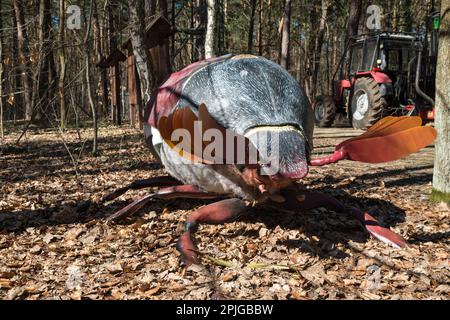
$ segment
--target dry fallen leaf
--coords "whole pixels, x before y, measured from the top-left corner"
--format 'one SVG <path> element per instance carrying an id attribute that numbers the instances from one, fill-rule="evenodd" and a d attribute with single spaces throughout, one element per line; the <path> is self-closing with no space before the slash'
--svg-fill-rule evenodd
<path id="1" fill-rule="evenodd" d="M 439 285 L 434 291 L 438 293 L 440 293 L 449 294 L 450 292 L 450 285 Z"/>
<path id="2" fill-rule="evenodd" d="M 73 240 L 75 240 L 86 230 L 82 227 L 74 227 L 76 228 L 72 228 L 67 231 L 64 236 L 66 241 Z"/>
<path id="3" fill-rule="evenodd" d="M 236 277 L 236 273 L 234 272 L 228 272 L 224 274 L 220 277 L 220 281 L 221 280 L 225 282 L 228 282 L 233 281 Z"/>
<path id="4" fill-rule="evenodd" d="M 161 289 L 161 288 L 162 287 L 159 286 L 155 287 L 151 289 L 144 292 L 144 295 L 149 297 L 152 296 L 153 296 L 158 293 Z"/>
<path id="5" fill-rule="evenodd" d="M 0 289 L 11 289 L 12 287 L 12 281 L 9 279 L 0 279 Z"/>
<path id="6" fill-rule="evenodd" d="M 79 290 L 76 291 L 72 293 L 71 292 L 70 299 L 75 300 L 81 300 L 82 298 L 82 292 Z"/>
<path id="7" fill-rule="evenodd" d="M 108 271 L 113 274 L 121 273 L 123 272 L 123 268 L 121 264 L 119 263 L 110 263 L 112 264 L 108 264 L 105 266 Z"/>
<path id="8" fill-rule="evenodd" d="M 125 296 L 125 294 L 118 289 L 115 289 L 111 291 L 111 295 L 114 299 L 118 300 L 122 300 Z"/>
<path id="9" fill-rule="evenodd" d="M 199 250 L 216 260 L 204 260 L 204 266 L 185 268 L 180 264 L 180 256 L 175 247 L 189 213 L 210 201 L 172 200 L 156 200 L 149 203 L 136 215 L 120 223 L 105 223 L 105 217 L 150 190 L 131 190 L 116 200 L 104 205 L 100 204 L 101 197 L 135 180 L 165 175 L 143 143 L 141 134 L 128 127 L 100 126 L 99 156 L 93 157 L 88 151 L 92 129 L 79 129 L 83 141 L 79 141 L 77 131 L 68 128 L 63 137 L 78 163 L 77 176 L 58 133 L 50 130 L 30 130 L 20 146 L 15 143 L 19 133 L 8 131 L 0 148 L 0 175 L 0 299 L 211 299 L 217 291 L 232 299 L 448 299 L 450 278 L 448 241 L 445 236 L 450 231 L 448 206 L 432 204 L 428 199 L 434 157 L 432 147 L 393 164 L 367 165 L 354 162 L 344 162 L 328 167 L 314 168 L 302 182 L 304 191 L 324 192 L 337 198 L 345 204 L 373 213 L 380 221 L 405 236 L 411 242 L 411 249 L 395 250 L 375 240 L 369 239 L 359 224 L 348 215 L 334 212 L 326 208 L 298 214 L 285 214 L 263 206 L 250 210 L 249 216 L 227 224 L 210 226 L 202 225 L 194 236 Z M 333 146 L 358 133 L 350 129 L 317 129 L 315 139 L 316 155 L 324 155 L 334 150 Z M 249 264 L 273 267 L 262 269 L 247 268 Z"/>

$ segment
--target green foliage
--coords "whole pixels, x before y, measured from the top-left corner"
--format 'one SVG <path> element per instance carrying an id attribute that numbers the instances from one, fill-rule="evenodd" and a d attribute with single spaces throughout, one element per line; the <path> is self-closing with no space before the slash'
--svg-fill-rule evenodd
<path id="1" fill-rule="evenodd" d="M 441 192 L 434 189 L 433 190 L 431 196 L 431 200 L 438 203 L 443 202 L 450 204 L 450 194 L 448 193 Z"/>

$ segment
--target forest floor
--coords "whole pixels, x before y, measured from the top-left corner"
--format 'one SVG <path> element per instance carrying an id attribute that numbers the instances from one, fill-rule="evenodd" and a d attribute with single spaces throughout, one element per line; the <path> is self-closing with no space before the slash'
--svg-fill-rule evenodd
<path id="1" fill-rule="evenodd" d="M 19 146 L 14 145 L 19 133 L 8 134 L 0 149 L 0 299 L 210 299 L 217 296 L 232 299 L 448 299 L 450 295 L 450 211 L 447 205 L 431 203 L 428 199 L 431 189 L 434 148 L 430 147 L 404 160 L 384 165 L 364 165 L 346 161 L 329 167 L 313 169 L 304 182 L 309 189 L 319 190 L 335 196 L 345 203 L 369 211 L 383 224 L 390 227 L 409 241 L 410 249 L 396 250 L 368 237 L 355 220 L 348 216 L 321 209 L 298 215 L 281 213 L 270 210 L 254 210 L 234 223 L 217 226 L 202 226 L 197 234 L 199 250 L 205 253 L 204 267 L 182 268 L 175 245 L 189 211 L 208 202 L 184 200 L 153 201 L 134 216 L 119 224 L 106 223 L 105 217 L 149 190 L 131 191 L 105 206 L 99 203 L 102 196 L 135 180 L 163 174 L 163 169 L 153 161 L 137 130 L 104 126 L 100 131 L 100 154 L 96 157 L 90 156 L 89 130 L 82 130 L 80 139 L 74 130 L 64 134 L 65 146 L 56 131 L 30 132 Z M 337 143 L 360 133 L 350 129 L 316 130 L 315 154 L 324 154 L 332 151 Z M 71 151 L 76 167 L 67 151 Z"/>

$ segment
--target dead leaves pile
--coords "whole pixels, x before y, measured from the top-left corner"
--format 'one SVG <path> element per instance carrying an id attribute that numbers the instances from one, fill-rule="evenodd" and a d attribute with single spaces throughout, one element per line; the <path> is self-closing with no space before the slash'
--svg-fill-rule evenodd
<path id="1" fill-rule="evenodd" d="M 120 224 L 106 224 L 104 217 L 139 195 L 146 195 L 146 190 L 129 192 L 107 206 L 97 204 L 103 195 L 134 180 L 162 174 L 163 170 L 153 162 L 138 133 L 132 130 L 108 127 L 101 130 L 100 155 L 94 158 L 88 154 L 90 144 L 78 141 L 75 131 L 64 134 L 70 149 L 78 162 L 76 169 L 56 134 L 52 132 L 40 132 L 29 135 L 27 142 L 20 146 L 13 145 L 13 134 L 0 149 L 0 299 L 210 299 L 214 297 L 240 299 L 448 299 L 450 294 L 449 235 L 449 207 L 428 202 L 433 160 L 433 149 L 428 149 L 405 160 L 382 166 L 367 166 L 349 162 L 313 170 L 305 183 L 308 188 L 328 192 L 346 203 L 371 212 L 384 224 L 388 225 L 409 240 L 411 247 L 400 252 L 368 238 L 356 222 L 344 215 L 321 209 L 300 215 L 279 213 L 266 209 L 258 209 L 236 222 L 220 226 L 201 226 L 197 236 L 205 267 L 181 268 L 175 245 L 188 212 L 206 202 L 185 200 L 161 201 L 157 200 L 146 206 L 138 215 Z M 337 142 L 356 133 L 347 129 L 318 130 L 315 141 L 317 154 L 330 152 Z M 88 130 L 81 135 L 89 139 Z"/>

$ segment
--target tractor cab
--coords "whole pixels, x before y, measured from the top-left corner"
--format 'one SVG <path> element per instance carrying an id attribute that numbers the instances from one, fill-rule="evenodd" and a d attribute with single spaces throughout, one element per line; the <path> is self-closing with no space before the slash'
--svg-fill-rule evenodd
<path id="1" fill-rule="evenodd" d="M 356 75 L 361 72 L 373 70 L 375 68 L 380 70 L 376 71 L 390 72 L 394 74 L 404 71 L 408 71 L 408 65 L 412 58 L 416 57 L 416 48 L 421 45 L 418 36 L 399 34 L 395 34 L 383 33 L 375 36 L 368 36 L 360 37 L 356 41 L 351 50 L 351 54 L 352 58 L 350 66 L 349 74 Z"/>
<path id="2" fill-rule="evenodd" d="M 417 37 L 409 35 L 396 35 L 385 33 L 379 35 L 364 37 L 356 41 L 352 48 L 350 68 L 348 73 L 352 79 L 370 72 L 381 72 L 387 75 L 396 89 L 401 93 L 406 90 L 406 77 L 411 74 L 411 69 L 417 55 L 416 50 L 420 45 L 420 41 Z M 401 103 L 407 104 L 404 94 Z"/>
<path id="3" fill-rule="evenodd" d="M 439 24 L 435 24 L 434 30 L 430 34 L 420 33 L 400 33 L 379 31 L 366 35 L 361 35 L 351 39 L 351 46 L 347 48 L 337 72 L 342 69 L 346 57 L 350 57 L 347 70 L 340 73 L 348 75 L 334 82 L 332 95 L 317 98 L 314 107 L 315 111 L 316 123 L 319 127 L 330 127 L 334 122 L 337 114 L 342 114 L 344 118 L 349 120 L 354 128 L 366 130 L 382 118 L 391 115 L 420 115 L 425 122 L 434 119 L 435 76 L 436 72 Z M 439 14 L 430 17 L 435 21 L 439 21 Z"/>
<path id="4" fill-rule="evenodd" d="M 410 110 L 417 114 L 419 110 L 412 110 L 414 106 L 420 105 L 425 107 L 427 103 L 416 91 L 415 81 L 417 68 L 417 62 L 419 53 L 422 49 L 422 43 L 418 35 L 409 34 L 381 33 L 376 35 L 370 36 L 359 37 L 355 42 L 351 49 L 351 61 L 348 72 L 350 78 L 354 81 L 359 77 L 368 75 L 368 73 L 376 77 L 376 73 L 382 73 L 388 76 L 377 81 L 381 87 L 381 94 L 385 97 L 386 101 L 389 105 L 397 105 L 399 108 L 396 113 L 402 113 L 401 106 L 406 107 L 403 113 L 408 113 Z M 427 77 L 426 74 L 421 74 L 422 79 L 419 79 L 419 85 L 425 92 L 429 92 L 430 96 L 434 96 L 434 73 L 432 78 Z M 421 69 L 424 66 L 422 62 Z"/>

